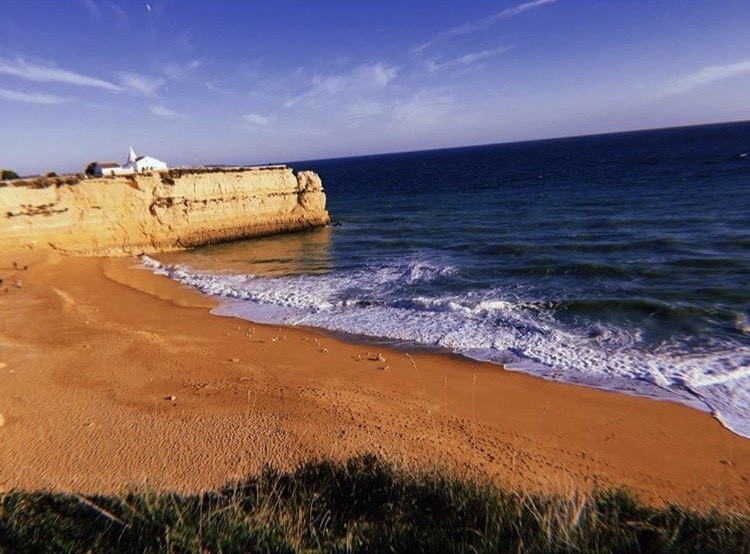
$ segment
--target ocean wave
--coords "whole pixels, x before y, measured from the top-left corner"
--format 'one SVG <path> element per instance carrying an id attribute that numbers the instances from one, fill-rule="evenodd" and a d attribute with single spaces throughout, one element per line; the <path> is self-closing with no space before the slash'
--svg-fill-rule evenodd
<path id="1" fill-rule="evenodd" d="M 335 331 L 440 347 L 471 357 L 549 378 L 677 401 L 712 411 L 729 429 L 750 438 L 750 348 L 738 342 L 716 339 L 690 345 L 675 336 L 650 346 L 644 339 L 644 328 L 584 318 L 574 323 L 561 321 L 560 314 L 578 303 L 591 312 L 606 309 L 606 301 L 531 299 L 514 290 L 497 287 L 449 293 L 439 280 L 451 281 L 460 275 L 454 266 L 429 260 L 393 260 L 387 263 L 371 264 L 357 270 L 314 275 L 275 277 L 199 272 L 183 266 L 162 264 L 144 255 L 142 265 L 207 294 L 226 300 L 214 313 L 262 322 L 310 326 Z M 635 299 L 630 308 L 642 318 L 656 311 L 674 310 L 660 302 Z M 690 316 L 692 312 L 678 310 L 680 318 Z M 747 326 L 745 318 L 738 325 Z"/>

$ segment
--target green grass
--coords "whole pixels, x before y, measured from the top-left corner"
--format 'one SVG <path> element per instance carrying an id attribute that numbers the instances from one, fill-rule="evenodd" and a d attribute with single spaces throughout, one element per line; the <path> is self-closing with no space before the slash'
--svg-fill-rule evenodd
<path id="1" fill-rule="evenodd" d="M 361 456 L 344 463 L 321 461 L 307 464 L 293 472 L 283 473 L 270 469 L 237 485 L 199 495 L 186 496 L 142 490 L 119 496 L 85 497 L 50 493 L 13 491 L 0 496 L 0 553 L 39 552 L 164 552 L 187 553 L 293 552 L 681 552 L 712 553 L 750 552 L 750 520 L 736 515 L 694 512 L 674 506 L 659 509 L 643 506 L 622 490 L 564 497 L 528 495 L 504 491 L 485 481 L 453 477 L 441 472 L 409 473 L 371 456 Z"/>

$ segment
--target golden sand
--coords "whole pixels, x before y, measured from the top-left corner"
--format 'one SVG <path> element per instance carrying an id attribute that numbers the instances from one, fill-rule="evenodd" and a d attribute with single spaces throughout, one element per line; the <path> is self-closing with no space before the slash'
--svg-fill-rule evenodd
<path id="1" fill-rule="evenodd" d="M 81 258 L 29 252 L 0 257 L 0 412 L 0 487 L 107 493 L 146 483 L 157 488 L 188 492 L 215 487 L 271 464 L 284 468 L 324 455 L 339 458 L 370 451 L 407 466 L 444 466 L 457 471 L 480 472 L 511 488 L 562 493 L 594 487 L 625 486 L 650 503 L 676 502 L 696 508 L 715 506 L 750 513 L 750 441 L 728 431 L 709 415 L 680 405 L 551 382 L 450 355 L 400 352 L 365 344 L 349 344 L 309 330 L 261 325 L 209 315 L 212 301 L 137 266 L 137 260 Z"/>

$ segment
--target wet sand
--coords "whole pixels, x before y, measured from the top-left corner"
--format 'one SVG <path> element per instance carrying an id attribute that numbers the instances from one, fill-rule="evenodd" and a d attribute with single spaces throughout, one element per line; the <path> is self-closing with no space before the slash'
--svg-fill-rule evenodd
<path id="1" fill-rule="evenodd" d="M 339 458 L 370 451 L 407 466 L 442 466 L 458 472 L 484 473 L 500 484 L 524 490 L 562 493 L 594 487 L 625 486 L 649 503 L 675 502 L 697 508 L 715 507 L 750 513 L 750 441 L 728 431 L 709 415 L 680 405 L 551 382 L 453 356 L 421 352 L 410 355 L 378 346 L 346 343 L 309 330 L 261 325 L 208 314 L 213 301 L 136 266 L 135 259 L 71 258 L 52 253 L 0 254 L 0 437 L 0 489 L 21 488 L 106 493 L 144 484 L 186 493 L 215 487 L 271 464 L 284 469 L 322 455 Z"/>

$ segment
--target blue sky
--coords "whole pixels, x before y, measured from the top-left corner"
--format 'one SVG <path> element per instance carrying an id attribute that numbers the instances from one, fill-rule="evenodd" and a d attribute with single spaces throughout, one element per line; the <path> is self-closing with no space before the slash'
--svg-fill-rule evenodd
<path id="1" fill-rule="evenodd" d="M 0 163 L 21 173 L 79 171 L 90 160 L 124 161 L 129 146 L 175 165 L 201 163 L 259 163 L 423 149 L 690 124 L 750 119 L 750 0 L 476 0 L 470 1 L 364 0 L 199 0 L 3 0 L 0 9 Z"/>

